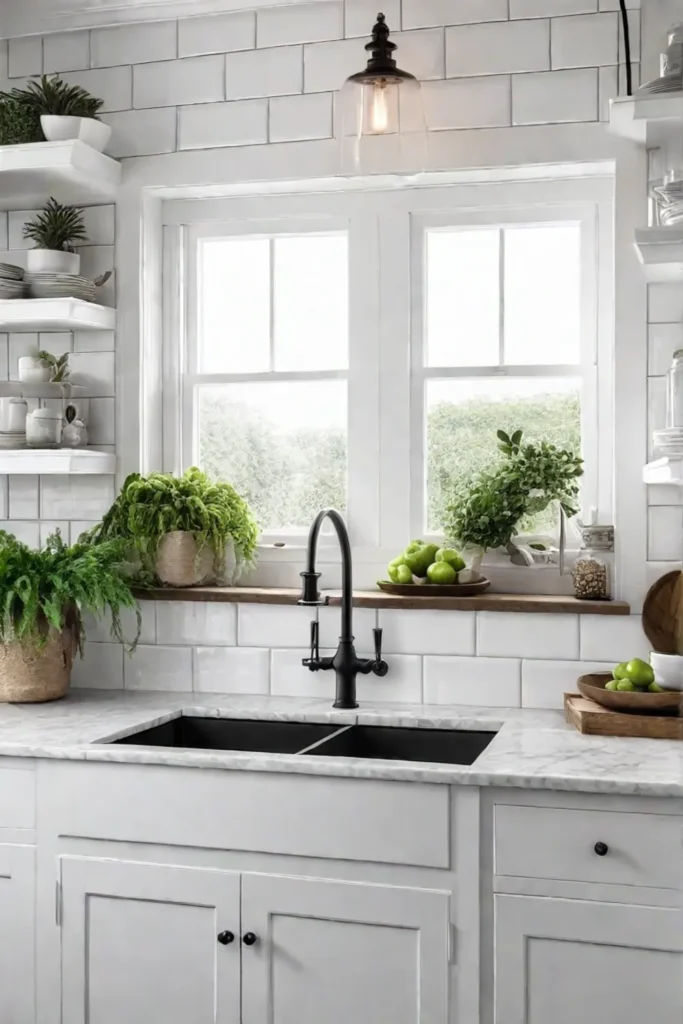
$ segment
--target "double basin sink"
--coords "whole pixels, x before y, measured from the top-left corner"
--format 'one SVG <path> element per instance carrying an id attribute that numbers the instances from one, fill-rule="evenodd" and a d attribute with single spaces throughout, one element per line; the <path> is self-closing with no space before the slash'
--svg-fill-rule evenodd
<path id="1" fill-rule="evenodd" d="M 466 765 L 471 765 L 497 734 L 486 731 L 442 730 L 359 725 L 343 726 L 308 723 L 181 716 L 163 724 L 145 729 L 115 741 L 120 744 L 199 749 L 370 759 L 382 759 Z"/>

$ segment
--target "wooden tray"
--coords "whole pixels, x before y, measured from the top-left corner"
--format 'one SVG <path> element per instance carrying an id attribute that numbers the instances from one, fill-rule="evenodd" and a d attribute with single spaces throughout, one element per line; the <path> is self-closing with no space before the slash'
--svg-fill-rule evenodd
<path id="1" fill-rule="evenodd" d="M 669 691 L 662 693 L 615 692 L 606 690 L 605 685 L 613 678 L 611 673 L 598 673 L 579 676 L 577 684 L 582 696 L 615 711 L 645 715 L 675 713 L 683 710 L 683 692 Z"/>
<path id="2" fill-rule="evenodd" d="M 491 585 L 490 581 L 485 578 L 473 583 L 448 585 L 428 584 L 397 584 L 387 581 L 378 581 L 377 586 L 384 592 L 399 596 L 420 598 L 420 596 L 427 597 L 462 597 L 473 596 L 484 593 Z"/>
<path id="3" fill-rule="evenodd" d="M 578 694 L 565 693 L 564 698 L 565 717 L 568 723 L 573 724 L 582 734 L 621 737 L 637 737 L 657 739 L 683 740 L 683 718 L 672 716 L 641 715 L 632 713 L 625 714 L 604 707 Z"/>

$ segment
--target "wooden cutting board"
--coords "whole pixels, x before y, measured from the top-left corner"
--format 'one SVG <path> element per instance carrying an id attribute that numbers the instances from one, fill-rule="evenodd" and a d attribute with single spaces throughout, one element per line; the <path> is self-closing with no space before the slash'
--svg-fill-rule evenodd
<path id="1" fill-rule="evenodd" d="M 620 713 L 604 707 L 578 694 L 565 693 L 564 697 L 565 717 L 568 723 L 573 724 L 582 734 L 593 735 L 683 740 L 683 718 L 675 716 L 657 716 Z"/>
<path id="2" fill-rule="evenodd" d="M 683 654 L 683 575 L 677 570 L 665 574 L 652 585 L 645 598 L 642 615 L 643 629 L 655 652 L 666 654 Z"/>

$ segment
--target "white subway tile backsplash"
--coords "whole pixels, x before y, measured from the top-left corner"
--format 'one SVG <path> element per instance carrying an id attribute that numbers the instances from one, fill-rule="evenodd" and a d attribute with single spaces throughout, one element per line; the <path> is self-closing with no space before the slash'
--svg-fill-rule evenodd
<path id="1" fill-rule="evenodd" d="M 8 72 L 10 78 L 40 75 L 43 69 L 42 40 L 41 36 L 26 36 L 9 40 L 9 51 Z"/>
<path id="2" fill-rule="evenodd" d="M 656 323 L 650 325 L 648 329 L 648 375 L 665 375 L 670 368 L 674 351 L 683 348 L 683 325 L 679 323 L 668 324 L 664 323 Z"/>
<path id="3" fill-rule="evenodd" d="M 333 134 L 333 93 L 310 93 L 295 96 L 275 97 L 270 100 L 269 137 L 271 142 L 281 142 L 330 138 Z"/>
<path id="4" fill-rule="evenodd" d="M 237 606 L 229 603 L 160 601 L 157 605 L 156 617 L 157 623 L 157 641 L 162 644 L 228 646 L 237 644 Z"/>
<path id="5" fill-rule="evenodd" d="M 238 12 L 180 19 L 178 23 L 178 56 L 182 57 L 216 53 L 221 53 L 254 48 L 255 42 L 255 11 L 242 11 Z"/>
<path id="6" fill-rule="evenodd" d="M 343 28 L 344 16 L 342 0 L 325 1 L 268 7 L 257 11 L 257 47 L 263 47 L 337 39 L 343 37 Z"/>
<path id="7" fill-rule="evenodd" d="M 387 653 L 450 655 L 469 655 L 475 653 L 475 614 L 471 612 L 460 612 L 420 610 L 380 610 L 378 614 L 378 624 L 383 630 L 383 651 Z"/>
<path id="8" fill-rule="evenodd" d="M 98 618 L 89 613 L 84 614 L 83 621 L 87 642 L 106 643 L 113 643 L 111 616 L 107 611 L 102 617 Z M 151 601 L 141 601 L 138 605 L 141 617 L 139 644 L 156 644 L 156 628 L 155 603 Z M 137 627 L 137 617 L 134 610 L 125 608 L 120 615 L 122 633 L 126 643 L 131 644 L 136 637 Z"/>
<path id="9" fill-rule="evenodd" d="M 42 476 L 40 491 L 41 495 L 40 510 L 41 518 L 54 519 L 79 519 L 99 521 L 114 501 L 114 477 L 96 475 L 88 476 Z"/>
<path id="10" fill-rule="evenodd" d="M 477 613 L 476 628 L 477 632 L 476 649 L 478 656 L 572 660 L 579 656 L 579 639 L 578 616 L 567 614 L 520 614 L 486 611 Z"/>
<path id="11" fill-rule="evenodd" d="M 540 20 L 515 21 L 457 26 L 446 29 L 446 77 L 458 77 L 503 74 L 546 70 L 550 68 L 549 45 L 549 22 Z"/>
<path id="12" fill-rule="evenodd" d="M 133 79 L 133 106 L 137 109 L 219 101 L 224 99 L 224 78 L 225 58 L 221 55 L 209 55 L 197 57 L 185 58 L 175 61 L 164 61 L 139 65 L 134 68 Z"/>
<path id="13" fill-rule="evenodd" d="M 0 475 L 0 520 L 6 520 L 8 517 L 8 490 L 9 478 L 5 475 Z"/>
<path id="14" fill-rule="evenodd" d="M 225 99 L 232 100 L 265 97 L 301 93 L 303 83 L 302 46 L 284 46 L 274 48 L 227 54 L 225 60 Z"/>
<path id="15" fill-rule="evenodd" d="M 192 648 L 139 645 L 131 656 L 126 656 L 124 663 L 124 687 L 129 690 L 192 691 Z"/>
<path id="16" fill-rule="evenodd" d="M 514 125 L 588 121 L 598 120 L 598 73 L 596 68 L 536 73 L 512 76 L 512 120 Z"/>
<path id="17" fill-rule="evenodd" d="M 0 380 L 4 381 L 8 380 L 9 364 L 9 341 L 7 333 L 0 333 Z"/>
<path id="18" fill-rule="evenodd" d="M 683 319 L 683 290 L 677 283 L 656 283 L 648 285 L 648 323 L 681 323 Z"/>
<path id="19" fill-rule="evenodd" d="M 74 333 L 72 345 L 74 352 L 91 352 L 114 351 L 115 347 L 115 333 L 112 331 L 105 331 L 93 330 L 91 331 L 78 331 Z"/>
<path id="20" fill-rule="evenodd" d="M 302 665 L 302 659 L 308 656 L 308 650 L 303 648 L 296 650 L 281 650 L 275 649 L 271 651 L 271 694 L 283 696 L 300 696 L 332 700 L 335 690 L 334 672 L 312 672 Z M 396 655 L 390 659 L 390 670 L 387 676 L 380 678 L 374 675 L 357 677 L 357 693 L 360 701 L 394 701 L 416 703 L 422 702 L 422 660 L 420 656 Z M 332 656 L 334 649 L 321 650 L 322 656 Z M 360 651 L 359 657 L 370 657 L 369 651 Z"/>
<path id="21" fill-rule="evenodd" d="M 178 112 L 178 149 L 183 150 L 262 144 L 268 142 L 268 99 L 260 99 L 219 103 L 199 104 L 180 108 Z"/>
<path id="22" fill-rule="evenodd" d="M 103 274 L 114 269 L 114 245 L 85 245 L 76 248 L 81 257 L 81 274 L 94 279 Z M 97 301 L 103 305 L 115 307 L 116 303 L 115 289 L 116 285 L 116 275 L 114 274 L 97 290 Z M 104 117 L 119 115 L 102 115 Z"/>
<path id="23" fill-rule="evenodd" d="M 85 89 L 93 95 L 103 100 L 102 112 L 126 110 L 132 108 L 133 80 L 133 72 L 130 65 L 110 68 L 75 71 L 62 74 L 63 79 L 70 84 L 79 86 Z"/>
<path id="24" fill-rule="evenodd" d="M 85 207 L 82 212 L 88 245 L 105 246 L 113 245 L 115 241 L 115 204 L 108 204 L 99 206 Z"/>
<path id="25" fill-rule="evenodd" d="M 400 64 L 421 81 L 444 78 L 445 72 L 444 33 L 443 28 L 435 28 L 395 33 L 391 35 L 397 45 L 400 56 Z"/>
<path id="26" fill-rule="evenodd" d="M 310 44 L 304 46 L 304 92 L 333 92 L 338 91 L 346 78 L 363 67 L 366 56 L 361 40 L 356 39 Z"/>
<path id="27" fill-rule="evenodd" d="M 8 510 L 10 519 L 34 520 L 39 518 L 39 477 L 32 475 L 23 476 L 9 476 L 9 495 Z"/>
<path id="28" fill-rule="evenodd" d="M 636 658 L 648 659 L 651 648 L 642 628 L 640 616 L 617 616 L 581 615 L 580 620 L 580 632 L 581 636 L 580 655 L 581 660 L 594 660 L 614 664 Z"/>
<path id="29" fill-rule="evenodd" d="M 508 0 L 403 0 L 403 29 L 497 21 L 508 21 Z"/>
<path id="30" fill-rule="evenodd" d="M 9 362 L 8 371 L 10 380 L 18 381 L 18 359 L 23 356 L 30 355 L 35 355 L 39 349 L 38 333 L 25 332 L 27 333 L 9 333 L 8 338 L 8 352 Z"/>
<path id="31" fill-rule="evenodd" d="M 683 557 L 683 507 L 678 506 L 659 506 L 648 509 L 648 534 L 647 555 L 648 561 L 663 561 L 680 562 Z"/>
<path id="32" fill-rule="evenodd" d="M 57 521 L 41 520 L 39 527 L 39 543 L 41 548 L 45 548 L 47 542 L 50 537 L 59 532 L 63 540 L 68 543 L 69 533 L 69 521 Z"/>
<path id="33" fill-rule="evenodd" d="M 551 24 L 551 52 L 552 68 L 591 67 L 617 64 L 619 60 L 618 51 L 618 19 L 615 13 L 609 13 L 553 18 Z"/>
<path id="34" fill-rule="evenodd" d="M 270 685 L 270 651 L 266 649 L 213 647 L 199 647 L 194 650 L 194 690 L 201 692 L 256 694 L 268 694 Z"/>
<path id="35" fill-rule="evenodd" d="M 48 34 L 43 39 L 43 71 L 47 74 L 85 69 L 89 67 L 89 31 L 75 31 L 62 33 Z"/>
<path id="36" fill-rule="evenodd" d="M 610 100 L 626 94 L 626 86 L 625 65 L 617 66 L 607 66 L 598 68 L 599 76 L 599 105 L 600 121 L 609 121 Z M 640 65 L 632 63 L 631 67 L 633 90 L 638 89 L 640 82 Z"/>
<path id="37" fill-rule="evenodd" d="M 69 361 L 74 381 L 84 387 L 83 397 L 113 397 L 115 393 L 115 352 L 79 352 L 71 354 Z"/>
<path id="38" fill-rule="evenodd" d="M 614 662 L 544 661 L 526 661 L 522 661 L 522 681 L 521 685 L 522 707 L 559 710 L 563 708 L 565 692 L 577 692 L 576 682 L 579 676 L 590 673 L 611 671 L 614 666 Z"/>
<path id="39" fill-rule="evenodd" d="M 302 664 L 303 659 L 309 657 L 309 650 L 302 647 L 297 649 L 271 649 L 270 654 L 270 693 L 275 696 L 292 696 L 331 699 L 334 693 L 334 674 L 327 672 L 312 672 Z M 321 649 L 321 656 L 326 657 L 334 655 L 334 651 Z"/>
<path id="40" fill-rule="evenodd" d="M 378 9 L 376 0 L 345 0 L 345 37 L 369 37 L 376 20 Z M 386 17 L 386 21 L 392 32 L 398 29 L 401 25 L 401 0 L 383 0 L 381 8 Z M 403 0 L 403 28 L 421 27 L 406 24 L 406 4 L 411 0 Z M 419 0 L 420 3 L 428 4 L 429 0 Z"/>
<path id="41" fill-rule="evenodd" d="M 116 158 L 144 156 L 174 152 L 176 144 L 176 109 L 172 107 L 154 109 L 134 110 L 103 115 L 102 120 L 112 127 L 112 138 L 107 148 L 108 154 Z"/>
<path id="42" fill-rule="evenodd" d="M 87 425 L 89 445 L 114 445 L 116 440 L 115 433 L 115 398 L 100 397 L 91 399 L 89 405 L 89 413 Z"/>
<path id="43" fill-rule="evenodd" d="M 239 646 L 258 647 L 298 648 L 308 646 L 310 638 L 310 622 L 315 616 L 315 610 L 294 606 L 275 606 L 251 604 L 242 604 L 238 606 L 238 641 Z M 339 607 L 320 607 L 319 612 L 321 646 L 336 649 L 341 628 L 341 613 Z M 372 644 L 372 630 L 377 620 L 375 611 L 370 609 L 354 609 L 353 624 L 357 646 Z"/>
<path id="44" fill-rule="evenodd" d="M 16 539 L 30 547 L 37 549 L 40 545 L 40 526 L 39 522 L 19 521 L 10 521 L 4 524 L 7 531 L 16 537 Z"/>
<path id="45" fill-rule="evenodd" d="M 456 704 L 483 707 L 520 707 L 520 661 L 511 659 L 476 657 L 440 657 L 426 656 L 424 660 L 424 702 L 430 704 Z"/>
<path id="46" fill-rule="evenodd" d="M 0 214 L 0 251 L 8 249 L 8 215 L 7 211 L 2 211 Z"/>
<path id="47" fill-rule="evenodd" d="M 478 78 L 453 79 L 424 83 L 423 96 L 426 120 L 429 130 L 443 130 L 508 126 L 511 118 L 510 76 L 487 76 Z"/>
<path id="48" fill-rule="evenodd" d="M 78 688 L 119 689 L 123 688 L 124 649 L 119 643 L 101 643 L 87 641 L 85 647 L 83 659 L 77 656 L 74 661 L 71 678 L 71 685 Z"/>
<path id="49" fill-rule="evenodd" d="M 177 55 L 177 23 L 173 21 L 157 21 L 106 28 L 93 29 L 90 34 L 90 65 L 94 68 L 174 59 Z"/>
<path id="50" fill-rule="evenodd" d="M 562 16 L 577 14 L 589 14 L 598 12 L 598 0 L 510 0 L 510 19 Z"/>

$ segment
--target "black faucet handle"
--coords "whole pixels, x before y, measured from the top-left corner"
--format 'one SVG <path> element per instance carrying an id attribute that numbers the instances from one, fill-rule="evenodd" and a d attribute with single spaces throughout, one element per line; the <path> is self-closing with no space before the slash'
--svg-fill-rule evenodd
<path id="1" fill-rule="evenodd" d="M 375 650 L 375 657 L 372 669 L 373 673 L 381 677 L 386 676 L 389 670 L 388 664 L 382 660 L 382 647 L 383 629 L 378 627 L 373 629 L 374 644 Z"/>
<path id="2" fill-rule="evenodd" d="M 310 622 L 310 658 L 302 660 L 303 665 L 313 671 L 317 671 L 320 667 L 319 636 L 319 623 L 317 617 Z"/>

